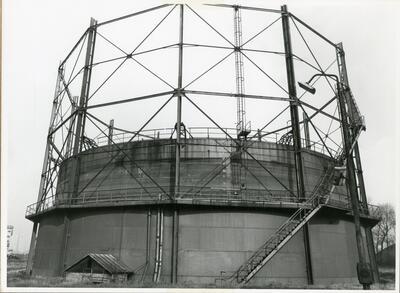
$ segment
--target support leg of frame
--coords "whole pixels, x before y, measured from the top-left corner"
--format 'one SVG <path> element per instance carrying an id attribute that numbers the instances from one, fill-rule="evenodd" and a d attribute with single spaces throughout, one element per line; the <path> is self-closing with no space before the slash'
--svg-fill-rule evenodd
<path id="1" fill-rule="evenodd" d="M 26 274 L 29 276 L 32 275 L 33 269 L 34 258 L 35 254 L 37 237 L 38 229 L 38 225 L 39 223 L 35 221 L 33 226 L 31 238 L 30 247 L 28 257 L 26 270 Z"/>

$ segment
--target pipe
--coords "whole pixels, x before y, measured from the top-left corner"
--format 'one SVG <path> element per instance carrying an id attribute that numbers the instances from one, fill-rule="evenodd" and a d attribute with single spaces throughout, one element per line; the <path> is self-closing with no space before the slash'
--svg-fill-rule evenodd
<path id="1" fill-rule="evenodd" d="M 146 237 L 146 257 L 145 268 L 142 275 L 141 280 L 142 283 L 144 279 L 147 272 L 150 261 L 150 246 L 151 228 L 151 209 L 149 208 L 147 215 Z"/>
<path id="2" fill-rule="evenodd" d="M 159 207 L 157 211 L 156 226 L 156 242 L 155 261 L 155 267 L 153 277 L 153 282 L 156 282 L 158 273 L 159 265 L 159 254 L 160 236 L 160 209 Z"/>
<path id="3" fill-rule="evenodd" d="M 160 278 L 162 265 L 163 244 L 163 233 L 164 219 L 164 215 L 163 210 L 160 210 L 160 233 L 159 250 L 159 266 L 157 274 L 157 278 L 156 280 L 158 284 Z"/>

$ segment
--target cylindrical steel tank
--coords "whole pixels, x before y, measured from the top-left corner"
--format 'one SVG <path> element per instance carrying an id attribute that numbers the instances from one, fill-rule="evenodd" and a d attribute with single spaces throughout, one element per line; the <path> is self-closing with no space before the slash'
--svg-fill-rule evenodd
<path id="1" fill-rule="evenodd" d="M 214 284 L 231 274 L 251 256 L 299 206 L 294 197 L 279 184 L 277 180 L 292 188 L 295 183 L 292 146 L 268 142 L 255 142 L 248 151 L 264 166 L 273 172 L 277 178 L 271 176 L 251 158 L 242 158 L 241 163 L 247 167 L 241 169 L 230 154 L 235 148 L 229 139 L 193 138 L 186 140 L 182 151 L 181 174 L 181 195 L 171 204 L 161 190 L 171 193 L 174 188 L 174 140 L 166 139 L 139 141 L 95 148 L 80 154 L 79 197 L 70 197 L 69 186 L 70 175 L 69 160 L 64 161 L 60 169 L 59 182 L 55 199 L 58 208 L 39 216 L 40 228 L 33 270 L 33 274 L 56 275 L 62 274 L 63 269 L 89 253 L 109 253 L 121 259 L 136 272 L 135 278 L 152 281 L 156 264 L 157 210 L 163 209 L 163 226 L 162 261 L 160 267 L 160 280 L 166 282 L 171 279 L 172 241 L 172 211 L 177 207 L 179 212 L 178 251 L 178 281 L 187 284 Z M 309 225 L 312 270 L 315 283 L 340 283 L 356 281 L 357 275 L 355 265 L 357 258 L 353 222 L 348 209 L 326 208 L 310 220 Z M 249 283 L 256 285 L 264 285 L 273 282 L 303 284 L 307 282 L 303 233 L 301 229 Z M 314 151 L 306 151 L 304 155 L 307 195 L 311 192 L 331 162 L 330 157 Z M 339 187 L 331 197 L 345 203 L 347 198 L 345 187 Z M 138 166 L 146 170 L 152 178 L 157 178 L 158 187 L 143 174 Z M 252 173 L 265 183 L 275 188 L 266 190 L 258 181 L 253 178 Z M 82 190 L 93 176 L 107 166 L 86 189 Z M 111 157 L 118 153 L 120 158 L 107 165 Z M 203 188 L 199 182 L 204 183 L 211 178 L 210 174 L 216 176 Z M 224 170 L 218 169 L 223 160 L 227 161 Z M 241 182 L 244 172 L 247 180 Z"/>
<path id="2" fill-rule="evenodd" d="M 343 47 L 333 43 L 282 7 L 278 10 L 232 5 L 217 5 L 216 9 L 229 9 L 233 42 L 224 36 L 227 30 L 221 26 L 222 34 L 190 6 L 166 4 L 99 23 L 92 18 L 88 28 L 58 68 L 58 76 L 37 203 L 27 207 L 26 218 L 34 222 L 27 272 L 34 275 L 62 276 L 68 268 L 89 254 L 105 254 L 104 258 L 122 262 L 131 269 L 136 287 L 145 283 L 177 283 L 190 287 L 213 286 L 225 287 L 248 286 L 265 287 L 275 283 L 282 287 L 337 283 L 356 283 L 359 276 L 369 275 L 368 263 L 375 266 L 371 229 L 378 221 L 366 200 L 357 140 L 365 124 L 348 85 Z M 293 21 L 302 45 L 305 40 L 297 25 L 304 26 L 328 47 L 327 55 L 334 53 L 338 70 L 323 70 L 297 55 L 292 45 L 289 20 Z M 241 25 L 247 21 L 251 28 L 257 13 L 264 24 L 264 13 L 274 15 L 272 22 L 252 33 Z M 160 21 L 145 34 L 141 30 L 146 13 L 160 13 Z M 267 29 L 280 28 L 271 35 L 279 46 L 275 51 L 268 47 L 272 41 L 259 40 Z M 113 43 L 112 31 L 127 46 L 137 41 L 130 52 Z M 326 85 L 317 89 L 321 97 L 309 96 L 316 93 L 312 81 L 319 77 Z M 166 35 L 179 37 L 166 44 L 157 41 Z M 211 56 L 213 50 L 226 50 L 226 57 Z M 201 33 L 207 40 L 192 40 L 204 28 L 211 30 Z M 136 15 L 136 26 L 130 30 L 125 27 Z M 301 78 L 310 81 L 297 84 L 295 73 L 297 69 Z M 139 33 L 135 38 L 122 30 Z M 279 104 L 279 110 L 270 106 L 270 102 Z M 279 71 L 270 75 L 267 71 L 273 68 Z M 154 79 L 146 80 L 143 71 Z M 129 67 L 132 59 L 138 67 Z M 208 83 L 202 78 L 210 73 Z M 368 285 L 370 278 L 359 282 Z M 357 274 L 357 263 L 363 270 Z M 234 64 L 225 64 L 230 57 Z M 213 33 L 217 40 L 208 39 Z M 213 14 L 218 20 L 222 14 Z M 242 40 L 243 31 L 248 39 Z"/>

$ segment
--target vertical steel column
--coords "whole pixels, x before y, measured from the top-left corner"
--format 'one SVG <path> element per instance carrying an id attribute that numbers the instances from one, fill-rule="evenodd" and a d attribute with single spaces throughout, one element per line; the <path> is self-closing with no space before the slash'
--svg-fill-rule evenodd
<path id="1" fill-rule="evenodd" d="M 82 146 L 82 139 L 84 135 L 84 128 L 86 113 L 85 107 L 87 106 L 88 97 L 89 95 L 90 83 L 94 53 L 95 44 L 96 28 L 97 21 L 91 17 L 90 28 L 88 34 L 88 40 L 86 54 L 85 65 L 83 75 L 79 104 L 78 111 L 76 134 L 76 137 L 74 145 L 73 154 L 74 155 L 78 154 L 81 150 Z"/>
<path id="2" fill-rule="evenodd" d="M 304 129 L 305 141 L 305 145 L 307 149 L 311 149 L 310 135 L 309 128 L 309 121 L 305 112 L 303 112 Z"/>
<path id="3" fill-rule="evenodd" d="M 290 101 L 290 110 L 294 147 L 295 165 L 296 175 L 297 191 L 299 199 L 302 201 L 306 200 L 304 181 L 304 172 L 301 148 L 301 139 L 299 117 L 297 103 L 297 95 L 295 78 L 290 31 L 289 20 L 289 16 L 286 5 L 281 6 L 282 18 L 282 24 L 284 41 L 286 64 L 288 88 Z M 313 284 L 313 279 L 311 258 L 309 237 L 308 224 L 307 222 L 303 228 L 303 237 L 305 250 L 305 254 L 307 277 L 308 284 Z"/>
<path id="4" fill-rule="evenodd" d="M 362 168 L 361 161 L 360 153 L 359 151 L 358 142 L 356 142 L 353 150 L 354 154 L 355 161 L 357 173 L 356 174 L 358 180 L 359 190 L 359 200 L 360 198 L 364 209 L 368 214 L 368 203 L 366 195 L 365 187 Z M 373 272 L 374 281 L 379 283 L 379 275 L 375 252 L 374 250 L 373 237 L 371 229 L 366 227 L 365 229 L 366 235 L 366 239 L 368 251 L 369 259 L 371 263 Z M 347 69 L 345 59 L 345 55 L 342 43 L 337 43 L 337 51 L 338 67 L 340 82 L 349 87 L 349 83 Z"/>
<path id="5" fill-rule="evenodd" d="M 365 254 L 362 237 L 361 228 L 358 197 L 357 186 L 354 175 L 355 170 L 354 161 L 350 152 L 351 146 L 351 134 L 350 132 L 344 94 L 338 81 L 337 87 L 338 89 L 338 95 L 342 125 L 344 152 L 346 160 L 347 170 L 347 180 L 346 180 L 351 199 L 352 209 L 354 216 L 357 250 L 358 250 L 359 262 L 362 266 L 366 263 L 365 258 Z M 369 289 L 369 284 L 363 284 L 364 289 Z"/>
<path id="6" fill-rule="evenodd" d="M 47 140 L 44 157 L 42 168 L 40 184 L 38 193 L 37 204 L 36 210 L 38 211 L 40 207 L 39 202 L 43 199 L 46 180 L 46 174 L 48 167 L 50 158 L 51 150 L 51 143 L 52 138 L 49 134 L 53 131 L 54 123 L 55 119 L 59 101 L 58 97 L 60 90 L 60 86 L 63 67 L 59 67 L 58 72 L 55 91 L 52 110 L 50 118 Z M 34 255 L 35 253 L 37 234 L 39 229 L 37 220 L 35 222 L 32 231 L 30 247 L 28 257 L 27 263 L 26 272 L 29 276 L 32 272 Z"/>
<path id="7" fill-rule="evenodd" d="M 180 179 L 180 167 L 181 135 L 182 101 L 182 80 L 183 58 L 183 4 L 180 4 L 180 21 L 179 44 L 179 50 L 178 73 L 178 83 L 177 94 L 177 111 L 176 134 L 176 152 L 175 185 L 175 197 L 179 197 Z"/>
<path id="8" fill-rule="evenodd" d="M 95 19 L 91 18 L 90 27 L 88 31 L 87 46 L 84 71 L 83 74 L 80 98 L 78 107 L 78 111 L 76 119 L 76 130 L 72 157 L 71 175 L 72 179 L 70 185 L 70 189 L 71 191 L 69 201 L 71 203 L 72 197 L 77 196 L 79 183 L 80 165 L 80 159 L 79 154 L 81 150 L 85 126 L 86 109 L 89 94 L 91 73 L 92 67 L 94 50 L 95 46 L 96 26 L 97 23 Z M 63 245 L 61 255 L 60 271 L 63 271 L 66 261 L 67 249 L 69 233 L 69 219 L 66 213 L 64 224 L 65 226 L 63 238 Z"/>
<path id="9" fill-rule="evenodd" d="M 67 251 L 70 234 L 70 220 L 67 214 L 67 212 L 65 212 L 64 219 L 64 229 L 63 238 L 60 256 L 59 271 L 59 275 L 63 275 L 64 271 L 66 267 Z"/>
<path id="10" fill-rule="evenodd" d="M 183 62 L 183 21 L 184 11 L 183 4 L 180 4 L 180 12 L 179 35 L 179 50 L 178 73 L 177 103 L 177 111 L 176 134 L 177 132 L 176 141 L 176 151 L 175 174 L 175 192 L 174 199 L 180 196 L 180 165 L 181 143 L 181 135 L 182 101 L 182 84 Z M 177 283 L 178 263 L 178 259 L 179 219 L 178 209 L 176 205 L 173 210 L 173 228 L 172 251 L 172 265 L 171 280 L 173 284 Z"/>
<path id="11" fill-rule="evenodd" d="M 71 155 L 73 139 L 74 139 L 74 130 L 75 122 L 73 118 L 70 119 L 68 134 L 68 138 L 67 139 L 65 157 L 67 158 Z M 71 106 L 71 113 L 72 115 L 75 111 L 77 107 L 78 99 L 79 98 L 78 96 L 74 96 L 72 101 L 73 103 Z"/>
<path id="12" fill-rule="evenodd" d="M 303 173 L 303 163 L 301 151 L 301 143 L 300 128 L 297 101 L 297 95 L 293 61 L 289 21 L 289 17 L 286 5 L 281 6 L 282 14 L 282 19 L 284 42 L 286 61 L 287 76 L 289 96 L 290 100 L 290 111 L 294 145 L 297 188 L 298 195 L 301 200 L 305 200 L 304 174 Z"/>
<path id="13" fill-rule="evenodd" d="M 364 182 L 363 177 L 363 173 L 361 164 L 361 160 L 359 150 L 358 143 L 356 143 L 353 151 L 355 156 L 357 171 L 358 182 L 359 186 L 359 190 L 361 197 L 363 208 L 369 215 L 368 205 L 366 195 Z M 375 283 L 379 283 L 379 274 L 375 251 L 374 248 L 373 235 L 370 227 L 365 227 L 366 240 L 369 258 L 370 263 L 372 267 L 373 278 Z"/>
<path id="14" fill-rule="evenodd" d="M 71 176 L 72 180 L 70 187 L 71 192 L 70 195 L 70 201 L 73 196 L 77 196 L 79 183 L 80 165 L 80 159 L 79 155 L 78 155 L 82 148 L 82 142 L 84 135 L 86 112 L 85 107 L 86 109 L 89 94 L 92 65 L 93 61 L 95 44 L 96 28 L 97 21 L 91 17 L 90 25 L 90 29 L 88 30 L 87 47 L 86 52 L 85 65 L 83 74 L 80 98 L 78 107 L 78 111 L 76 121 L 76 129 L 74 145 L 73 149 L 73 153 L 72 168 L 71 167 L 72 172 Z"/>
<path id="15" fill-rule="evenodd" d="M 38 228 L 38 223 L 39 222 L 35 221 L 33 227 L 31 236 L 30 247 L 28 255 L 26 271 L 26 273 L 28 276 L 32 274 L 33 264 L 33 260 L 34 258 L 36 245 Z"/>

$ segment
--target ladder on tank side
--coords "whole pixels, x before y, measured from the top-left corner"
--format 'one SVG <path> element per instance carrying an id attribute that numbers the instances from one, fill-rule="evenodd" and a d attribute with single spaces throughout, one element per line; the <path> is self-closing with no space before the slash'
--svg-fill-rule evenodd
<path id="1" fill-rule="evenodd" d="M 329 199 L 329 196 L 333 191 L 335 187 L 334 183 L 335 169 L 333 166 L 328 168 L 317 186 L 308 200 L 304 202 L 305 206 L 297 210 L 288 220 L 284 222 L 272 236 L 241 266 L 234 274 L 231 278 L 241 284 L 245 284 L 282 248 L 296 233 L 299 230 L 310 220 Z"/>

